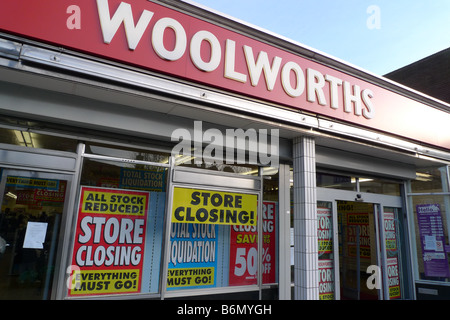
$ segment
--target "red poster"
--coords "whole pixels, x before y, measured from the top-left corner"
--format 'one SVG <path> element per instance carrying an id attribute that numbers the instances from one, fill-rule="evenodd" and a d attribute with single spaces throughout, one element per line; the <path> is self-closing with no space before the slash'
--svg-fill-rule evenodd
<path id="1" fill-rule="evenodd" d="M 317 208 L 318 222 L 318 241 L 319 247 L 318 249 L 319 253 L 319 257 L 325 254 L 332 253 L 333 248 L 333 244 L 332 239 L 333 241 L 332 226 L 332 214 L 330 208 L 325 208 L 319 207 Z"/>
<path id="2" fill-rule="evenodd" d="M 393 208 L 388 208 L 384 207 L 384 225 L 385 241 L 387 260 L 387 269 L 389 292 L 389 299 L 399 299 L 401 296 L 401 291 L 399 271 L 398 260 L 398 256 L 397 235 L 395 213 Z"/>
<path id="3" fill-rule="evenodd" d="M 257 284 L 258 256 L 257 231 L 256 226 L 231 225 L 230 242 L 230 261 L 229 286 L 244 285 L 252 285 Z M 276 224 L 275 220 L 276 214 L 276 202 L 263 201 L 263 242 L 262 263 L 263 283 L 272 283 L 276 282 L 275 273 L 276 244 Z"/>
<path id="4" fill-rule="evenodd" d="M 397 299 L 401 298 L 401 289 L 400 284 L 399 269 L 397 256 L 392 258 L 388 258 L 387 261 L 388 278 L 389 294 L 389 299 Z"/>
<path id="5" fill-rule="evenodd" d="M 333 260 L 327 259 L 329 260 L 319 260 L 318 264 L 319 272 L 319 300 L 334 300 L 334 271 Z"/>
<path id="6" fill-rule="evenodd" d="M 144 252 L 146 223 L 147 213 L 150 193 L 117 189 L 82 187 L 81 192 L 71 269 L 73 273 L 68 281 L 69 296 L 84 295 L 119 294 L 140 292 Z"/>

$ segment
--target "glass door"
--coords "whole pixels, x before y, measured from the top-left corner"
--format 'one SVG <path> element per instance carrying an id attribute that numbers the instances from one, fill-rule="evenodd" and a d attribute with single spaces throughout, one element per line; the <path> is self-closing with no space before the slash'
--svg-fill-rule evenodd
<path id="1" fill-rule="evenodd" d="M 407 251 L 407 247 L 405 242 L 406 238 L 404 234 L 404 222 L 402 218 L 402 209 L 397 207 L 389 206 L 379 206 L 382 227 L 381 230 L 381 239 L 385 239 L 381 243 L 383 260 L 385 261 L 383 272 L 384 286 L 384 297 L 391 300 L 398 299 L 409 299 L 409 291 L 406 286 L 408 273 L 408 270 L 406 262 Z"/>
<path id="2" fill-rule="evenodd" d="M 374 209 L 374 204 L 351 201 L 347 201 L 337 200 L 338 216 L 339 244 L 340 295 L 342 300 L 375 300 L 379 299 L 379 292 L 367 284 L 369 279 L 369 275 L 366 271 L 369 267 L 378 265 L 377 235 L 376 221 Z"/>
<path id="3" fill-rule="evenodd" d="M 401 197 L 322 188 L 317 188 L 318 204 L 317 202 L 319 263 L 319 291 L 320 299 L 355 300 L 399 299 L 407 297 L 404 279 L 407 273 L 405 238 L 401 213 L 402 202 Z"/>
<path id="4" fill-rule="evenodd" d="M 333 202 L 327 201 L 318 201 L 317 207 L 318 227 L 318 259 L 319 281 L 319 300 L 336 300 L 335 289 L 336 285 L 335 272 L 334 248 L 336 241 L 333 240 L 336 238 L 334 225 Z"/>
<path id="5" fill-rule="evenodd" d="M 65 211 L 65 207 L 71 176 L 67 175 L 29 171 L 4 169 L 0 168 L 0 203 L 1 207 L 0 224 L 0 299 L 47 299 L 51 298 L 55 262 L 58 246 L 58 238 L 62 217 Z"/>

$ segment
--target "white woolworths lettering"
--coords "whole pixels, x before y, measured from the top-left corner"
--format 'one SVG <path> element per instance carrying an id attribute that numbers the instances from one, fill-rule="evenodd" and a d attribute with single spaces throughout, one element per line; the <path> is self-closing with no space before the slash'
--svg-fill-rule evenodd
<path id="1" fill-rule="evenodd" d="M 275 57 L 271 66 L 270 64 L 268 55 L 265 51 L 260 51 L 257 60 L 254 59 L 253 50 L 250 46 L 244 45 L 243 47 L 249 73 L 252 86 L 257 86 L 260 78 L 261 72 L 264 71 L 267 89 L 270 91 L 272 91 L 274 87 L 280 67 L 282 59 L 279 57 Z"/>
<path id="2" fill-rule="evenodd" d="M 121 2 L 113 17 L 110 17 L 108 0 L 97 0 L 98 13 L 104 40 L 105 43 L 109 44 L 112 40 L 123 20 L 124 25 L 129 48 L 131 50 L 135 50 L 154 13 L 146 10 L 143 11 L 137 25 L 135 26 L 132 12 L 130 4 Z"/>
<path id="3" fill-rule="evenodd" d="M 272 91 L 279 78 L 284 92 L 291 97 L 295 98 L 301 96 L 306 89 L 306 98 L 308 102 L 315 103 L 335 109 L 339 109 L 339 96 L 342 95 L 343 103 L 342 107 L 344 112 L 371 119 L 375 116 L 375 110 L 372 100 L 374 93 L 369 89 L 362 89 L 358 86 L 333 76 L 325 74 L 311 68 L 306 68 L 306 78 L 302 69 L 296 62 L 286 61 L 282 67 L 282 58 L 275 56 L 271 63 L 267 52 L 260 51 L 256 59 L 252 47 L 243 44 L 244 57 L 246 61 L 248 74 L 235 70 L 236 54 L 236 42 L 226 38 L 223 77 L 238 82 L 246 83 L 249 77 L 252 86 L 257 86 L 263 72 L 268 92 Z M 135 50 L 155 13 L 144 9 L 137 23 L 135 26 L 131 5 L 122 1 L 112 17 L 109 10 L 108 0 L 97 0 L 98 13 L 104 41 L 106 45 L 110 43 L 123 22 L 129 50 Z M 175 61 L 183 57 L 187 49 L 188 41 L 185 29 L 177 20 L 169 17 L 163 17 L 156 22 L 152 31 L 152 48 L 161 59 L 168 61 Z M 194 34 L 190 40 L 189 53 L 191 60 L 197 69 L 206 72 L 212 72 L 218 68 L 222 59 L 222 51 L 220 42 L 214 34 L 205 30 L 200 30 Z M 164 45 L 164 33 L 168 27 L 175 32 L 175 47 L 169 51 Z M 209 61 L 204 61 L 200 54 L 203 42 L 207 42 L 211 49 L 211 55 Z M 329 89 L 330 101 L 326 101 L 325 89 Z M 293 86 L 290 75 L 294 73 L 295 85 Z"/>
<path id="4" fill-rule="evenodd" d="M 284 90 L 289 96 L 293 97 L 297 97 L 302 95 L 304 91 L 305 87 L 305 80 L 303 71 L 299 65 L 295 62 L 289 61 L 283 67 L 281 73 L 281 82 Z M 290 77 L 292 72 L 294 72 L 297 86 L 294 89 L 291 84 Z"/>
<path id="5" fill-rule="evenodd" d="M 214 71 L 219 65 L 221 61 L 221 48 L 219 40 L 210 32 L 202 30 L 198 32 L 192 37 L 190 45 L 190 56 L 192 61 L 197 68 L 203 71 L 208 72 Z M 211 56 L 210 61 L 207 62 L 203 61 L 200 53 L 201 51 L 201 45 L 204 40 L 210 44 L 211 48 Z"/>
<path id="6" fill-rule="evenodd" d="M 247 81 L 247 75 L 239 72 L 235 71 L 235 61 L 236 53 L 235 55 L 236 48 L 235 50 L 236 45 L 235 41 L 228 39 L 226 40 L 225 59 L 225 64 L 224 77 L 232 80 L 244 83 Z"/>
<path id="7" fill-rule="evenodd" d="M 158 20 L 154 26 L 152 33 L 152 45 L 155 51 L 160 58 L 165 59 L 171 61 L 175 61 L 181 58 L 184 54 L 186 49 L 187 43 L 187 37 L 184 29 L 182 25 L 177 21 L 173 19 L 169 18 L 163 18 Z M 167 50 L 164 46 L 163 40 L 164 38 L 164 33 L 167 28 L 171 28 L 175 34 L 175 45 L 172 51 Z"/>

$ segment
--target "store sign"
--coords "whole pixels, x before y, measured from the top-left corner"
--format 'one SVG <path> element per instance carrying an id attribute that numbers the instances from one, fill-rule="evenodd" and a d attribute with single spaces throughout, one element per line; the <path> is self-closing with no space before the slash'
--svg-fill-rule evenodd
<path id="1" fill-rule="evenodd" d="M 81 186 L 81 191 L 77 223 L 73 251 L 72 264 L 78 271 L 69 288 L 69 296 L 86 295 L 136 293 L 141 291 L 141 282 L 144 259 L 145 234 L 147 219 L 147 213 L 150 195 L 148 192 L 114 189 L 85 187 Z"/>
<path id="2" fill-rule="evenodd" d="M 450 114 L 427 106 L 346 74 L 294 54 L 152 2 L 143 0 L 129 2 L 117 0 L 75 0 L 68 3 L 56 0 L 38 1 L 27 0 L 3 1 L 0 5 L 0 30 L 16 34 L 128 64 L 264 100 L 292 108 L 302 110 L 445 147 L 450 148 L 450 132 L 445 133 L 441 130 L 449 130 L 446 124 L 450 122 Z"/>
<path id="3" fill-rule="evenodd" d="M 256 226 L 257 201 L 257 195 L 253 194 L 222 192 L 211 190 L 195 189 L 175 187 L 173 192 L 172 223 L 214 224 L 229 225 L 243 225 Z"/>

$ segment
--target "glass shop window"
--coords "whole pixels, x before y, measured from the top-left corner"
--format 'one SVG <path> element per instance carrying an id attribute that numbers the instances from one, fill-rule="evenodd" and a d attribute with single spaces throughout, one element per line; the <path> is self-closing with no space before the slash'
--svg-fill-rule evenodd
<path id="1" fill-rule="evenodd" d="M 383 179 L 368 177 L 359 177 L 358 179 L 360 192 L 374 193 L 378 194 L 382 194 L 396 196 L 402 195 L 400 190 L 401 184 L 396 182 Z"/>
<path id="2" fill-rule="evenodd" d="M 0 198 L 0 300 L 12 299 L 17 300 L 47 300 L 53 297 L 54 274 L 57 254 L 60 244 L 61 222 L 66 214 L 66 205 L 71 182 L 71 175 L 66 175 L 4 168 L 0 168 L 1 191 Z"/>
<path id="3" fill-rule="evenodd" d="M 449 224 L 450 199 L 448 175 L 448 167 L 439 167 L 423 168 L 417 171 L 415 180 L 410 182 L 408 193 L 408 203 L 410 210 L 414 215 L 414 228 L 418 278 L 424 280 L 439 281 L 450 282 L 450 252 L 449 231 L 448 222 Z"/>
<path id="4" fill-rule="evenodd" d="M 244 175 L 254 176 L 258 176 L 259 172 L 259 168 L 257 165 L 247 164 L 243 164 L 237 165 L 222 163 L 214 163 L 206 161 L 202 161 L 201 163 L 196 163 L 194 157 L 182 156 L 179 155 L 175 157 L 175 165 L 179 166 L 197 168 L 210 170 L 215 171 L 228 172 L 228 173 Z"/>
<path id="5" fill-rule="evenodd" d="M 351 176 L 341 175 L 321 172 L 317 172 L 316 177 L 316 183 L 317 187 L 327 188 L 338 189 L 342 190 L 357 191 L 356 178 Z"/>
<path id="6" fill-rule="evenodd" d="M 196 188 L 176 186 L 173 191 L 173 197 L 167 282 L 167 290 L 198 289 L 253 285 L 258 285 L 258 234 L 257 227 L 258 195 L 253 193 L 233 192 L 212 188 Z"/>
<path id="7" fill-rule="evenodd" d="M 104 295 L 158 293 L 160 280 L 164 229 L 163 225 L 165 210 L 168 169 L 164 167 L 106 160 L 85 158 L 83 163 L 73 249 L 71 260 L 72 272 L 72 284 L 68 291 L 68 297 Z"/>
<path id="8" fill-rule="evenodd" d="M 259 198 L 258 194 L 236 190 L 225 190 L 218 187 L 193 187 L 175 186 L 172 196 L 173 200 L 172 206 L 168 270 L 166 287 L 169 292 L 177 290 L 194 289 L 223 288 L 241 286 L 258 286 L 259 271 L 265 289 L 269 289 L 278 282 L 278 252 L 277 248 L 278 238 L 277 230 L 278 218 L 278 170 L 274 168 L 264 168 L 263 175 L 263 182 L 264 190 L 261 208 L 262 212 L 258 213 Z M 258 231 L 257 227 L 258 219 L 262 219 L 261 252 L 261 263 L 259 266 Z M 273 290 L 263 290 L 265 298 L 273 297 Z"/>
<path id="9" fill-rule="evenodd" d="M 145 150 L 129 147 L 120 147 L 111 145 L 95 143 L 86 144 L 86 148 L 85 152 L 89 154 L 99 155 L 103 156 L 135 160 L 166 164 L 169 162 L 170 153 Z"/>
<path id="10" fill-rule="evenodd" d="M 10 144 L 32 148 L 37 148 L 71 152 L 76 152 L 77 144 L 77 140 L 56 136 L 37 133 L 27 130 L 19 130 L 3 128 L 0 128 L 0 143 Z"/>

